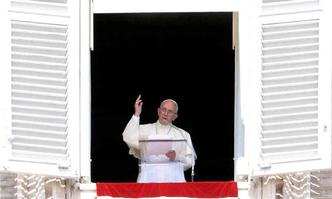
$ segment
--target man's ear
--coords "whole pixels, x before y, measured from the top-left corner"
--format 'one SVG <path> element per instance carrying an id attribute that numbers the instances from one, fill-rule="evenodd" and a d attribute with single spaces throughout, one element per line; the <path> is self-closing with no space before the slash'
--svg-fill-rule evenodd
<path id="1" fill-rule="evenodd" d="M 178 116 L 177 112 L 173 117 L 173 120 L 172 121 L 176 120 Z"/>

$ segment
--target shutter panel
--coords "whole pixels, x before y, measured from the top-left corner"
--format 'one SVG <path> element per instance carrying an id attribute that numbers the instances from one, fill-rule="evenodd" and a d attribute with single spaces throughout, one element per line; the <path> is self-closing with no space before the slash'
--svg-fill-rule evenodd
<path id="1" fill-rule="evenodd" d="M 67 26 L 58 26 L 50 24 L 41 24 L 26 22 L 12 21 L 12 130 L 13 136 L 12 147 L 14 160 L 23 160 L 27 159 L 39 162 L 48 162 L 57 163 L 57 161 L 65 161 L 68 155 L 67 152 L 67 93 L 67 43 L 66 38 L 67 30 Z"/>
<path id="2" fill-rule="evenodd" d="M 327 50 L 325 46 L 327 41 L 325 35 L 327 28 L 321 11 L 312 10 L 318 7 L 318 1 L 274 0 L 263 0 L 262 4 L 261 27 L 261 130 L 259 162 L 254 174 L 260 175 L 329 168 L 331 167 L 331 136 L 330 123 L 331 119 L 330 114 L 331 101 L 323 98 L 330 99 L 331 95 L 330 87 L 331 83 L 330 60 L 323 57 Z M 300 7 L 302 11 L 307 9 L 307 13 L 297 13 L 299 9 L 293 9 L 294 5 Z M 276 14 L 275 9 L 283 5 L 287 8 Z"/>
<path id="3" fill-rule="evenodd" d="M 69 113 L 79 110 L 74 106 L 79 103 L 77 95 L 78 83 L 78 60 L 77 52 L 78 48 L 74 38 L 78 38 L 78 19 L 74 16 L 78 11 L 69 12 L 69 3 L 65 0 L 12 0 L 10 5 L 11 43 L 11 112 L 12 126 L 10 139 L 11 147 L 8 164 L 9 170 L 42 174 L 66 176 L 78 176 L 78 150 L 79 142 L 78 135 L 79 131 L 78 124 L 78 113 Z"/>
<path id="4" fill-rule="evenodd" d="M 262 28 L 263 32 L 262 51 L 262 158 L 270 162 L 287 161 L 295 160 L 293 158 L 316 158 L 318 151 L 318 49 L 318 20 L 312 20 L 308 21 L 300 21 L 272 24 L 263 24 Z"/>

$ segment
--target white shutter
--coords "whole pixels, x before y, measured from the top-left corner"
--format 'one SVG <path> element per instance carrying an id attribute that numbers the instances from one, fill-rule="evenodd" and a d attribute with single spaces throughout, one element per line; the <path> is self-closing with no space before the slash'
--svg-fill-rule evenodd
<path id="1" fill-rule="evenodd" d="M 254 174 L 260 175 L 331 168 L 331 129 L 330 125 L 331 117 L 331 62 L 324 54 L 331 54 L 329 46 L 328 31 L 324 10 L 316 10 L 319 6 L 319 1 L 291 0 L 263 0 L 262 4 L 261 27 L 261 134 L 258 166 L 254 169 Z M 280 11 L 280 6 L 287 8 Z"/>
<path id="2" fill-rule="evenodd" d="M 78 176 L 79 127 L 78 120 L 79 115 L 78 84 L 79 79 L 78 32 L 79 23 L 78 18 L 79 1 L 59 0 L 11 0 L 10 5 L 11 57 L 11 135 L 9 139 L 11 145 L 6 166 L 7 170 L 59 176 Z"/>

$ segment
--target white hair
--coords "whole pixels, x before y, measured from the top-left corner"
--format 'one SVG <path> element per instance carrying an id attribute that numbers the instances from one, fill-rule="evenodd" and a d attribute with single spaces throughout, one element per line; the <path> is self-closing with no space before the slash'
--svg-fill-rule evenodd
<path id="1" fill-rule="evenodd" d="M 166 99 L 162 101 L 160 105 L 161 107 L 164 103 L 168 102 L 172 102 L 175 106 L 175 110 L 177 114 L 178 110 L 178 104 L 175 100 L 171 99 Z"/>

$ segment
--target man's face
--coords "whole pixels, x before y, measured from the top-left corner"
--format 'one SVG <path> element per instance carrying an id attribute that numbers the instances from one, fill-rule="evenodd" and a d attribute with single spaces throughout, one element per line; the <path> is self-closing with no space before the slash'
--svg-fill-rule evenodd
<path id="1" fill-rule="evenodd" d="M 167 101 L 162 104 L 161 105 L 158 109 L 159 122 L 164 125 L 167 125 L 173 122 L 177 117 L 176 106 L 173 102 L 169 101 Z"/>

